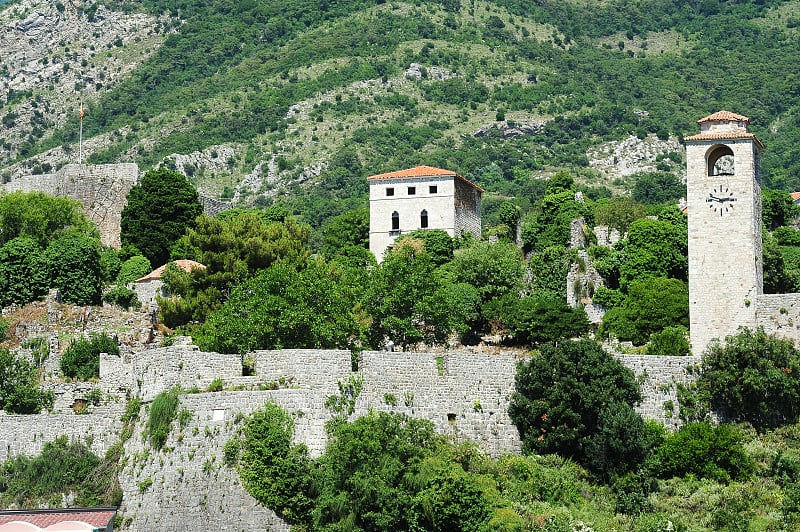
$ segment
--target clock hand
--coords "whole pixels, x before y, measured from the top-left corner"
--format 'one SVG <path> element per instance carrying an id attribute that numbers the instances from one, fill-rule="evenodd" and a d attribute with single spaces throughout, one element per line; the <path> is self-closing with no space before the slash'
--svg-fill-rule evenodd
<path id="1" fill-rule="evenodd" d="M 722 200 L 722 199 L 711 194 L 709 194 L 709 200 L 707 201 L 714 201 L 721 202 Z"/>

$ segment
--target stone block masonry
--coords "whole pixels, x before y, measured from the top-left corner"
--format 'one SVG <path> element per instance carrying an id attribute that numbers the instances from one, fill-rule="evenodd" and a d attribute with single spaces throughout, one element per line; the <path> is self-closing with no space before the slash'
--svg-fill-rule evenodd
<path id="1" fill-rule="evenodd" d="M 106 396 L 115 395 L 116 399 L 80 415 L 68 410 L 69 397 L 86 396 L 85 383 L 67 383 L 61 413 L 30 416 L 0 415 L 0 461 L 21 454 L 36 455 L 45 443 L 63 434 L 75 440 L 87 441 L 100 457 L 120 436 L 126 394 L 142 397 L 143 405 L 132 437 L 125 443 L 124 468 L 119 478 L 124 494 L 121 511 L 131 531 L 192 529 L 213 530 L 289 530 L 274 513 L 262 507 L 242 488 L 237 472 L 224 465 L 224 445 L 237 433 L 245 417 L 271 400 L 294 416 L 296 442 L 306 444 L 312 457 L 321 456 L 328 441 L 324 426 L 334 415 L 325 406 L 326 398 L 339 393 L 338 383 L 354 378 L 363 379 L 363 389 L 355 404 L 354 418 L 373 410 L 397 412 L 432 421 L 437 431 L 456 441 L 473 440 L 493 456 L 521 451 L 520 437 L 507 412 L 513 394 L 517 360 L 512 353 L 460 353 L 362 352 L 358 359 L 358 372 L 352 372 L 351 352 L 330 350 L 292 350 L 258 351 L 244 357 L 252 360 L 256 376 L 242 377 L 242 357 L 236 354 L 204 353 L 180 340 L 178 345 L 148 349 L 120 357 L 102 357 L 100 387 Z M 636 409 L 647 418 L 656 419 L 673 428 L 678 426 L 677 383 L 691 380 L 700 357 L 664 357 L 615 355 L 637 375 L 645 399 Z M 216 378 L 224 379 L 227 391 L 180 395 L 179 411 L 185 409 L 192 417 L 183 427 L 177 419 L 162 451 L 153 450 L 145 436 L 148 407 L 154 396 L 175 386 L 204 390 Z"/>

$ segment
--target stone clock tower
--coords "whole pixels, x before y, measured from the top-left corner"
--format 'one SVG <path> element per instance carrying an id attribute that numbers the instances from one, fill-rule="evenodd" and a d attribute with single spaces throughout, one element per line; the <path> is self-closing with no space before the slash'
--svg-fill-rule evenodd
<path id="1" fill-rule="evenodd" d="M 701 133 L 685 138 L 687 167 L 688 242 L 690 335 L 694 354 L 701 354 L 713 338 L 723 339 L 741 326 L 756 328 L 757 296 L 762 294 L 762 236 L 759 150 L 764 147 L 755 135 L 749 132 L 749 118 L 726 111 L 720 111 L 698 121 Z"/>

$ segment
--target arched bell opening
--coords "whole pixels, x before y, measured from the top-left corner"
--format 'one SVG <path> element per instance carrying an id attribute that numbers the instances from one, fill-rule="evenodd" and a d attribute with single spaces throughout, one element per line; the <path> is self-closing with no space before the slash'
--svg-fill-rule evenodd
<path id="1" fill-rule="evenodd" d="M 733 151 L 729 146 L 719 145 L 710 149 L 707 156 L 707 164 L 708 176 L 714 176 L 735 175 L 735 163 Z"/>

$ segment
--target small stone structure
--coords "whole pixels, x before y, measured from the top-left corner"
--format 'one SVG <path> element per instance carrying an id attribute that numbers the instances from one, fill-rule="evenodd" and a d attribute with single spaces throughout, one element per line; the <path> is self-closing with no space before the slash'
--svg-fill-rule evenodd
<path id="1" fill-rule="evenodd" d="M 479 238 L 481 234 L 481 197 L 484 190 L 455 172 L 426 166 L 420 166 L 411 169 L 376 175 L 368 177 L 370 188 L 370 250 L 380 263 L 387 248 L 391 247 L 398 236 L 419 229 L 442 229 L 452 236 L 459 236 L 464 233 L 470 233 Z"/>

